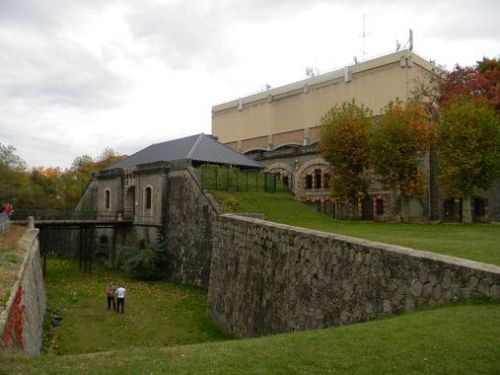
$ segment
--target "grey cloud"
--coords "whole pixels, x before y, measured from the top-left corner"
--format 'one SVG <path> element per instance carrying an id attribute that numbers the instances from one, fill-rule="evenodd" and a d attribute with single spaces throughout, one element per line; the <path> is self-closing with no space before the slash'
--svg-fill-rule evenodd
<path id="1" fill-rule="evenodd" d="M 500 25 L 498 19 L 500 12 L 500 2 L 480 1 L 470 2 L 461 1 L 454 3 L 448 3 L 441 10 L 441 14 L 437 22 L 432 25 L 426 30 L 425 34 L 430 37 L 437 35 L 444 39 L 453 41 L 481 39 L 488 40 L 497 41 L 500 34 Z"/>
<path id="2" fill-rule="evenodd" d="M 187 68 L 195 64 L 200 63 L 209 68 L 223 67 L 234 61 L 230 37 L 231 29 L 236 23 L 255 23 L 257 28 L 259 23 L 264 23 L 277 16 L 288 16 L 307 9 L 325 0 L 295 0 L 289 1 L 281 0 L 271 1 L 259 0 L 253 1 L 243 0 L 211 2 L 208 7 L 206 2 L 200 0 L 191 2 L 165 3 L 161 4 L 142 2 L 140 6 L 130 7 L 128 18 L 131 31 L 136 38 L 150 44 L 155 52 L 159 52 L 164 58 L 167 65 L 174 68 Z"/>
<path id="3" fill-rule="evenodd" d="M 92 107 L 106 107 L 116 105 L 119 101 L 119 91 L 127 87 L 127 82 L 121 77 L 111 72 L 103 61 L 78 45 L 56 36 L 51 38 L 41 37 L 35 33 L 14 28 L 7 29 L 3 27 L 0 31 L 0 49 L 2 53 L 0 57 L 0 96 L 5 99 L 20 99 L 42 101 L 61 106 Z"/>
<path id="4" fill-rule="evenodd" d="M 203 10 L 194 10 L 186 1 L 175 5 L 144 5 L 130 13 L 128 18 L 131 31 L 136 38 L 151 45 L 154 54 L 159 53 L 164 59 L 167 65 L 177 69 L 186 68 L 202 60 L 204 64 L 215 65 L 220 61 L 229 58 L 230 54 L 224 47 L 223 20 L 218 21 L 214 18 L 216 14 L 213 9 Z"/>
<path id="5" fill-rule="evenodd" d="M 0 24 L 7 25 L 21 25 L 34 28 L 40 31 L 49 31 L 69 25 L 74 21 L 81 17 L 84 12 L 97 10 L 112 5 L 115 1 L 86 0 L 82 1 L 74 0 L 2 0 L 0 3 Z"/>

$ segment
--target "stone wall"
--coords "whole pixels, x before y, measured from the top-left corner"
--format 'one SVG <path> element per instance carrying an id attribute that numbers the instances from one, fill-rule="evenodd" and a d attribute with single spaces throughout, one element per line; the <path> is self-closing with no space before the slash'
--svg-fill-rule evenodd
<path id="1" fill-rule="evenodd" d="M 169 267 L 169 279 L 194 286 L 208 287 L 213 240 L 213 228 L 218 212 L 217 205 L 211 196 L 203 192 L 200 184 L 191 167 L 171 170 L 168 175 L 167 213 L 166 233 Z"/>
<path id="2" fill-rule="evenodd" d="M 5 309 L 0 315 L 0 350 L 9 351 L 20 351 L 29 355 L 33 355 L 40 354 L 42 343 L 43 324 L 46 308 L 46 298 L 39 250 L 38 233 L 38 229 L 28 228 L 19 242 L 19 246 L 26 248 L 26 254 L 19 271 L 17 279 L 11 290 L 11 294 Z"/>
<path id="3" fill-rule="evenodd" d="M 214 321 L 240 336 L 248 337 L 325 327 L 366 321 L 384 314 L 394 314 L 412 311 L 427 306 L 461 300 L 473 297 L 500 299 L 500 267 L 424 252 L 336 235 L 230 215 L 223 215 L 218 218 L 215 229 L 208 303 L 209 314 Z"/>

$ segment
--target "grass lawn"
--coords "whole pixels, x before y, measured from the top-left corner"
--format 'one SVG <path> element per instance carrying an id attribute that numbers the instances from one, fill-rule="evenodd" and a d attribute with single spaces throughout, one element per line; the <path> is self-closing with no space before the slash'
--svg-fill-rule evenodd
<path id="1" fill-rule="evenodd" d="M 406 224 L 378 223 L 354 221 L 339 221 L 318 212 L 313 208 L 294 200 L 292 196 L 286 193 L 268 193 L 260 192 L 238 193 L 229 193 L 217 191 L 212 191 L 213 196 L 223 205 L 226 212 L 249 211 L 264 212 L 266 220 L 301 227 L 347 235 L 375 241 L 389 243 L 468 259 L 492 264 L 500 265 L 500 225 L 490 224 Z"/>
<path id="2" fill-rule="evenodd" d="M 165 281 L 146 283 L 128 278 L 121 272 L 107 268 L 99 264 L 94 264 L 92 275 L 78 273 L 78 260 L 62 258 L 48 258 L 46 284 L 48 303 L 51 309 L 60 309 L 63 318 L 62 325 L 54 330 L 56 338 L 51 337 L 51 329 L 46 329 L 45 352 L 59 354 L 89 353 L 102 351 L 121 350 L 133 347 L 160 347 L 205 342 L 231 338 L 209 321 L 206 314 L 207 292 L 201 289 L 196 289 Z M 111 310 L 107 310 L 105 288 L 110 281 L 116 284 L 123 284 L 127 290 L 124 314 L 118 314 Z"/>
<path id="3" fill-rule="evenodd" d="M 14 357 L 0 358 L 0 373 L 45 374 L 207 374 L 406 374 L 500 374 L 500 303 L 470 303 L 443 307 L 354 325 L 246 340 L 236 340 L 204 344 L 159 348 L 136 348 L 118 352 L 99 353 L 83 355 L 57 356 L 52 355 L 29 358 Z"/>

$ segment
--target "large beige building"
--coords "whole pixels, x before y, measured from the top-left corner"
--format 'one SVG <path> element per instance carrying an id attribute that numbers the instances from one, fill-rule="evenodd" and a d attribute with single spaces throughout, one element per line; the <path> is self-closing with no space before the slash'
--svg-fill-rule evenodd
<path id="1" fill-rule="evenodd" d="M 267 166 L 268 170 L 279 173 L 298 199 L 315 206 L 320 210 L 336 217 L 345 217 L 348 211 L 345 202 L 337 202 L 332 198 L 329 188 L 329 166 L 318 153 L 317 146 L 319 139 L 319 120 L 334 105 L 353 100 L 370 108 L 375 115 L 392 100 L 399 99 L 405 102 L 411 97 L 418 82 L 423 82 L 436 67 L 408 49 L 352 65 L 324 74 L 312 76 L 304 80 L 218 105 L 214 106 L 212 112 L 212 132 L 220 141 L 241 152 L 252 156 Z M 359 203 L 359 211 L 363 219 L 389 220 L 399 216 L 399 211 L 393 207 L 398 203 L 394 192 L 384 191 L 379 184 L 372 184 L 369 191 L 370 196 Z M 410 217 L 421 217 L 428 214 L 429 191 L 424 196 L 412 202 L 409 206 L 410 211 L 404 214 Z"/>
<path id="2" fill-rule="evenodd" d="M 342 69 L 311 77 L 304 80 L 214 106 L 212 110 L 212 134 L 228 145 L 241 152 L 246 153 L 257 150 L 270 151 L 291 145 L 307 146 L 318 141 L 319 135 L 318 123 L 322 115 L 334 105 L 354 99 L 370 108 L 376 114 L 391 100 L 398 98 L 405 101 L 411 96 L 416 81 L 424 79 L 426 74 L 435 68 L 432 64 L 413 53 L 405 50 L 364 62 L 348 66 Z"/>
<path id="3" fill-rule="evenodd" d="M 412 97 L 418 84 L 424 82 L 437 69 L 435 65 L 408 50 L 402 50 L 391 54 L 354 64 L 338 70 L 315 76 L 283 86 L 214 106 L 212 110 L 212 134 L 234 149 L 253 157 L 266 166 L 268 170 L 278 173 L 289 186 L 297 199 L 313 205 L 320 210 L 338 218 L 345 217 L 348 210 L 344 202 L 336 201 L 332 198 L 329 187 L 329 166 L 318 153 L 319 123 L 322 116 L 334 105 L 353 100 L 370 108 L 375 116 L 392 100 L 398 99 L 405 101 Z M 449 220 L 460 220 L 460 201 L 451 197 L 440 196 L 438 189 L 432 182 L 432 168 L 428 168 L 430 161 L 427 157 L 423 162 L 428 172 L 427 189 L 421 197 L 412 200 L 403 213 L 399 205 L 397 192 L 384 190 L 380 184 L 374 183 L 370 186 L 367 197 L 359 203 L 358 210 L 361 218 L 371 220 L 396 220 L 401 216 L 416 220 L 441 218 Z M 477 192 L 473 208 L 476 219 L 483 220 L 500 215 L 500 202 L 492 204 L 495 199 L 490 199 L 490 192 Z"/>

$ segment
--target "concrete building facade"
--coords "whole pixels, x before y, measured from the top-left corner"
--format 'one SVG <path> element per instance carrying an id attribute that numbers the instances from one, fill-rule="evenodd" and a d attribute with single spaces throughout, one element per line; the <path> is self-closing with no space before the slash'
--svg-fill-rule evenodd
<path id="1" fill-rule="evenodd" d="M 346 218 L 349 212 L 357 211 L 359 218 L 369 220 L 399 220 L 402 215 L 412 222 L 432 219 L 459 220 L 459 203 L 452 197 L 447 197 L 434 187 L 430 157 L 422 161 L 422 166 L 427 172 L 426 188 L 421 197 L 411 199 L 402 213 L 397 192 L 385 190 L 373 177 L 367 197 L 358 203 L 356 211 L 345 202 L 336 200 L 331 195 L 329 184 L 329 167 L 318 151 L 320 129 L 318 125 L 322 116 L 334 105 L 353 100 L 371 109 L 374 116 L 379 114 L 385 105 L 397 99 L 405 102 L 414 95 L 416 87 L 438 71 L 434 64 L 407 50 L 403 50 L 327 73 L 218 105 L 212 107 L 212 134 L 222 142 L 236 150 L 254 158 L 266 166 L 267 170 L 278 173 L 291 190 L 298 200 L 314 205 L 319 210 L 338 218 Z M 472 204 L 476 220 L 500 219 L 500 203 L 495 197 L 499 192 L 498 187 L 487 192 L 478 192 Z"/>
<path id="2" fill-rule="evenodd" d="M 204 192 L 194 167 L 207 164 L 233 166 L 240 168 L 262 169 L 261 165 L 253 160 L 238 153 L 219 142 L 210 135 L 200 134 L 184 138 L 152 145 L 98 172 L 87 188 L 76 211 L 88 211 L 94 213 L 97 219 L 115 218 L 119 221 L 128 221 L 130 225 L 111 228 L 98 228 L 95 233 L 96 245 L 92 257 L 114 265 L 118 264 L 146 241 L 157 245 L 165 244 L 168 260 L 168 275 L 170 279 L 191 285 L 207 287 L 209 278 L 212 242 L 212 228 L 215 218 L 219 213 L 218 206 L 209 195 Z"/>

